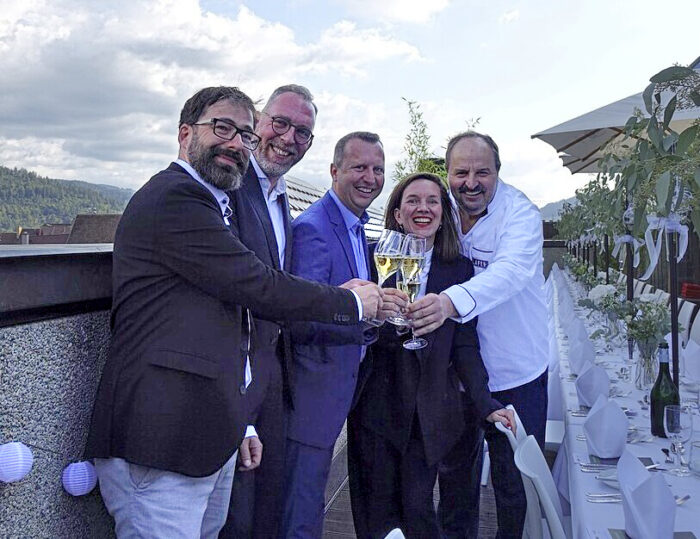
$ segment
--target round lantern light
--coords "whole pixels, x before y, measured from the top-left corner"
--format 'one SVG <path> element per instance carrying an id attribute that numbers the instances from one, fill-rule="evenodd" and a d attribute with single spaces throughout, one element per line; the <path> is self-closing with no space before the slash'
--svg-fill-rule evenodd
<path id="1" fill-rule="evenodd" d="M 88 460 L 69 464 L 63 471 L 62 476 L 62 481 L 64 489 L 70 494 L 74 496 L 81 496 L 87 494 L 93 490 L 97 482 L 97 475 L 94 467 Z"/>
<path id="2" fill-rule="evenodd" d="M 33 456 L 31 451 L 27 446 L 20 442 L 11 442 L 0 445 L 0 481 L 7 483 L 16 482 L 21 480 L 30 472 L 33 462 Z"/>

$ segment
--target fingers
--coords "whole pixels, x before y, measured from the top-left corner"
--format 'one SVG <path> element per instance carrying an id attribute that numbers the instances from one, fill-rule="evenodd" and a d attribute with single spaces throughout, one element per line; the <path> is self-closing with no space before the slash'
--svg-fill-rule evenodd
<path id="1" fill-rule="evenodd" d="M 239 454 L 238 459 L 241 465 L 238 468 L 239 471 L 249 471 L 255 469 L 260 465 L 262 457 L 263 445 L 259 438 L 256 436 L 251 436 L 243 440 L 239 448 Z"/>
<path id="2" fill-rule="evenodd" d="M 487 417 L 487 421 L 494 423 L 499 422 L 512 431 L 515 436 L 516 432 L 516 426 L 513 411 L 506 409 L 501 409 L 493 412 Z"/>
<path id="3" fill-rule="evenodd" d="M 506 426 L 510 428 L 515 436 L 517 429 L 517 427 L 513 411 L 508 409 L 504 409 L 504 412 L 506 416 L 508 423 Z"/>
<path id="4" fill-rule="evenodd" d="M 375 283 L 369 283 L 355 288 L 354 291 L 361 300 L 363 309 L 364 316 L 368 318 L 375 318 L 382 305 L 382 291 Z"/>

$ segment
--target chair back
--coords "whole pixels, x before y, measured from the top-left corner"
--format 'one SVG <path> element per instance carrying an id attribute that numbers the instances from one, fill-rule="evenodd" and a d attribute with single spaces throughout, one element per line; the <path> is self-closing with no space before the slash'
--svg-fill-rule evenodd
<path id="1" fill-rule="evenodd" d="M 542 537 L 542 526 L 540 505 L 537 493 L 531 480 L 525 475 L 521 473 L 527 504 L 527 508 L 523 538 L 526 539 L 538 539 Z M 507 436 L 513 452 L 515 453 L 519 445 L 529 437 L 514 407 L 510 404 L 505 407 L 513 411 L 516 425 L 516 434 L 499 423 L 495 423 L 496 428 Z"/>
<path id="2" fill-rule="evenodd" d="M 518 447 L 515 453 L 515 464 L 522 474 L 531 480 L 544 513 L 551 539 L 566 539 L 564 528 L 563 514 L 556 486 L 543 454 L 533 435 L 529 435 Z"/>
<path id="3" fill-rule="evenodd" d="M 691 327 L 688 338 L 693 340 L 700 345 L 700 314 L 696 315 Z"/>
<path id="4" fill-rule="evenodd" d="M 396 528 L 392 530 L 386 535 L 385 539 L 405 539 L 405 537 L 401 530 L 402 529 Z"/>
<path id="5" fill-rule="evenodd" d="M 696 306 L 692 301 L 683 301 L 682 299 L 678 299 L 679 310 L 678 319 L 679 325 L 683 327 L 683 331 L 680 332 L 681 340 L 683 345 L 687 344 L 689 338 L 691 327 L 692 316 Z"/>

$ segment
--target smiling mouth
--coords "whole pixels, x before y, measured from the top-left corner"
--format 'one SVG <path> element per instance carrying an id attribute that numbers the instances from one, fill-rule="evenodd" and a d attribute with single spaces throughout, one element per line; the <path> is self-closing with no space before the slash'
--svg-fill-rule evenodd
<path id="1" fill-rule="evenodd" d="M 423 226 L 431 224 L 433 220 L 431 218 L 423 217 L 418 217 L 413 219 L 413 221 L 416 225 Z"/>
<path id="2" fill-rule="evenodd" d="M 464 194 L 468 196 L 476 196 L 483 193 L 484 192 L 483 188 L 478 188 L 474 190 L 470 190 L 464 186 L 463 186 L 458 189 L 459 194 Z"/>
<path id="3" fill-rule="evenodd" d="M 369 195 L 373 193 L 374 191 L 374 189 L 368 187 L 358 186 L 359 187 L 355 187 L 355 189 L 366 195 Z"/>
<path id="4" fill-rule="evenodd" d="M 296 154 L 292 151 L 286 150 L 282 148 L 280 148 L 272 144 L 270 144 L 270 148 L 273 154 L 281 158 L 285 158 L 294 157 Z"/>

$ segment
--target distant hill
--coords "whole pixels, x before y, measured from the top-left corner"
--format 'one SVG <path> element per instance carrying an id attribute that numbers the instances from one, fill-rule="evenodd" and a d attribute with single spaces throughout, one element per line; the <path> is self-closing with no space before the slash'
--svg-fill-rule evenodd
<path id="1" fill-rule="evenodd" d="M 0 166 L 0 231 L 16 231 L 19 226 L 27 228 L 37 227 L 49 223 L 71 223 L 78 213 L 122 213 L 134 191 L 109 185 L 96 184 L 80 181 L 59 180 L 40 176 L 27 170 Z"/>
<path id="2" fill-rule="evenodd" d="M 541 215 L 543 220 L 548 221 L 559 221 L 559 213 L 565 203 L 575 204 L 576 198 L 574 197 L 570 197 L 572 198 L 565 199 L 547 204 L 540 208 Z"/>

